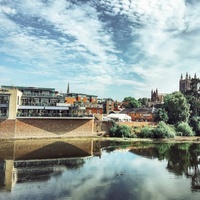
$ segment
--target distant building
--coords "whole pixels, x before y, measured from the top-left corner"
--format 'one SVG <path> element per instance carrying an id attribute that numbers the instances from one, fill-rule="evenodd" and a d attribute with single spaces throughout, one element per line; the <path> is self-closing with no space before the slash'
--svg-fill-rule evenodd
<path id="1" fill-rule="evenodd" d="M 127 108 L 121 111 L 120 114 L 126 114 L 130 116 L 133 122 L 134 121 L 139 121 L 143 122 L 147 121 L 152 122 L 154 121 L 154 117 L 153 115 L 154 111 L 154 107 L 150 108 Z"/>
<path id="2" fill-rule="evenodd" d="M 179 85 L 179 91 L 183 93 L 184 93 L 189 90 L 191 89 L 191 78 L 190 74 L 189 77 L 187 72 L 184 80 L 183 77 L 182 73 L 180 78 Z M 196 78 L 196 73 L 195 76 Z"/>
<path id="3" fill-rule="evenodd" d="M 191 78 L 191 77 L 187 72 L 185 77 L 184 79 L 182 73 L 179 81 L 179 91 L 184 94 L 190 91 L 192 90 L 190 89 L 196 89 L 194 90 L 198 91 L 200 90 L 200 86 L 198 82 L 199 79 L 197 77 L 195 72 L 195 74 L 193 78 Z"/>
<path id="4" fill-rule="evenodd" d="M 158 89 L 157 88 L 154 92 L 152 89 L 151 93 L 150 104 L 150 106 L 158 104 L 162 104 L 164 101 L 164 96 L 167 94 L 162 93 L 158 93 Z"/>
<path id="5" fill-rule="evenodd" d="M 4 103 L 1 104 L 1 113 L 5 114 L 6 112 L 10 114 L 5 115 L 10 118 L 23 117 L 53 117 L 68 116 L 69 112 L 69 105 L 65 104 L 64 103 L 64 98 L 58 94 L 58 92 L 53 88 L 43 88 L 33 87 L 13 86 L 1 86 L 1 101 L 4 102 Z M 5 104 L 5 100 L 6 99 L 8 99 L 8 105 Z M 7 94 L 2 91 L 8 91 Z M 6 105 L 7 107 L 7 112 L 6 109 Z M 10 105 L 9 107 L 7 106 Z M 12 115 L 11 113 L 12 110 Z"/>
<path id="6" fill-rule="evenodd" d="M 91 95 L 79 93 L 66 93 L 68 94 L 63 94 L 65 97 L 65 102 L 73 105 L 74 103 L 79 102 L 85 103 L 89 102 L 92 103 L 97 102 L 97 96 L 95 95 Z"/>
<path id="7" fill-rule="evenodd" d="M 113 99 L 109 98 L 104 98 L 102 99 L 98 99 L 98 104 L 102 104 L 103 106 L 103 114 L 109 114 L 115 110 L 115 103 Z"/>

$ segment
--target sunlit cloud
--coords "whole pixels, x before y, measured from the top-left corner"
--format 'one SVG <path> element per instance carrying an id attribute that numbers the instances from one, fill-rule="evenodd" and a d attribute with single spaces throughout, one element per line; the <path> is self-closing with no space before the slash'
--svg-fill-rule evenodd
<path id="1" fill-rule="evenodd" d="M 111 97 L 117 100 L 122 100 L 126 96 L 133 96 L 137 98 L 144 97 L 150 97 L 150 90 L 158 88 L 159 92 L 168 93 L 178 90 L 178 84 L 181 73 L 189 72 L 192 76 L 195 72 L 200 77 L 199 61 L 200 48 L 199 44 L 200 40 L 200 2 L 193 0 L 170 0 L 166 1 L 162 0 L 129 0 L 125 1 L 117 0 L 82 1 L 70 0 L 47 1 L 41 0 L 30 1 L 26 0 L 12 1 L 0 0 L 0 65 L 3 66 L 13 73 L 8 73 L 2 70 L 0 74 L 1 85 L 5 85 L 16 84 L 29 86 L 54 87 L 59 90 L 65 91 L 68 82 L 73 86 L 71 91 L 96 94 L 100 97 Z M 16 78 L 15 74 L 16 70 L 21 70 Z M 25 75 L 31 77 L 30 79 L 23 78 Z"/>

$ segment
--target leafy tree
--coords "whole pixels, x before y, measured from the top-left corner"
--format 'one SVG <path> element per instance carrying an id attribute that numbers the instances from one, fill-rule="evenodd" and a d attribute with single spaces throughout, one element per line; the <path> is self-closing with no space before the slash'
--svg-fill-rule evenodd
<path id="1" fill-rule="evenodd" d="M 194 116 L 199 116 L 200 114 L 200 101 L 194 96 L 190 95 L 186 95 L 186 97 L 187 101 L 190 106 L 190 118 L 192 118 Z"/>
<path id="2" fill-rule="evenodd" d="M 148 105 L 149 99 L 145 97 L 141 98 L 139 98 L 138 101 L 141 105 L 143 107 L 148 107 Z"/>
<path id="3" fill-rule="evenodd" d="M 141 103 L 139 101 L 132 97 L 125 97 L 123 101 L 124 103 L 124 107 L 127 108 L 137 108 L 141 107 Z"/>
<path id="4" fill-rule="evenodd" d="M 182 93 L 180 92 L 174 92 L 171 94 L 169 94 L 165 96 L 164 100 L 164 104 L 163 106 L 166 111 L 168 115 L 168 123 L 171 124 L 177 124 L 180 122 L 188 122 L 189 116 L 189 104 L 188 104 L 186 99 Z"/>
<path id="5" fill-rule="evenodd" d="M 196 116 L 193 116 L 190 120 L 190 124 L 189 122 L 190 125 L 193 129 L 196 135 L 200 136 L 200 117 Z"/>
<path id="6" fill-rule="evenodd" d="M 182 133 L 182 136 L 193 136 L 194 134 L 193 130 L 192 129 L 187 122 L 180 122 L 177 126 L 176 131 Z"/>
<path id="7" fill-rule="evenodd" d="M 155 113 L 154 116 L 154 121 L 158 122 L 156 121 L 162 121 L 167 122 L 169 118 L 168 119 L 168 114 L 164 108 L 158 108 Z"/>

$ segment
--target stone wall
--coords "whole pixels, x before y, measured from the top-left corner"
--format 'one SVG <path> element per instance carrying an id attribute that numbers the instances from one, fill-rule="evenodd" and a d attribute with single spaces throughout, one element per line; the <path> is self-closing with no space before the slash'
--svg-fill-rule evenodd
<path id="1" fill-rule="evenodd" d="M 6 119 L 4 120 L 0 120 L 0 140 L 1 138 L 4 139 L 14 138 L 15 134 L 15 126 L 16 120 L 10 120 Z"/>
<path id="2" fill-rule="evenodd" d="M 80 137 L 95 136 L 103 134 L 109 133 L 109 131 L 112 126 L 112 122 L 102 121 L 96 121 L 95 123 L 93 119 L 60 119 L 62 118 L 56 119 L 44 119 L 40 118 L 36 119 L 26 118 L 21 119 L 13 120 L 0 120 L 0 139 L 17 139 L 40 138 L 53 138 L 76 137 Z M 146 126 L 154 126 L 157 124 L 153 122 L 116 122 L 121 125 L 123 124 L 129 126 L 141 127 Z"/>
<path id="3" fill-rule="evenodd" d="M 117 122 L 117 124 L 130 126 L 133 127 L 131 126 L 137 127 L 152 126 L 154 126 L 158 123 L 154 122 L 137 122 L 133 121 L 135 122 Z"/>
<path id="4" fill-rule="evenodd" d="M 110 128 L 112 127 L 113 123 L 109 121 L 97 121 L 99 122 L 95 122 L 94 125 L 94 131 L 98 133 L 96 134 L 101 133 L 109 133 Z M 153 126 L 157 125 L 156 124 L 155 122 L 116 122 L 117 124 L 122 125 L 126 125 L 132 127 L 132 126 L 135 127 Z"/>
<path id="5" fill-rule="evenodd" d="M 94 123 L 93 119 L 44 119 L 40 118 L 36 119 L 26 118 L 22 118 L 24 119 L 8 120 L 1 120 L 0 123 L 0 139 L 12 139 L 33 138 L 52 138 L 73 137 L 93 136 L 97 134 L 93 130 L 94 128 Z"/>
<path id="6" fill-rule="evenodd" d="M 113 124 L 112 122 L 106 121 L 98 121 L 94 123 L 94 131 L 98 134 L 104 133 L 108 133 Z"/>

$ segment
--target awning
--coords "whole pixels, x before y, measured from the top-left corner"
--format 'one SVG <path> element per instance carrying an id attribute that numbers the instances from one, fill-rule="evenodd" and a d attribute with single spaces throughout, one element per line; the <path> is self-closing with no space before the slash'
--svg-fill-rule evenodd
<path id="1" fill-rule="evenodd" d="M 18 109 L 44 109 L 44 106 L 19 106 Z"/>

